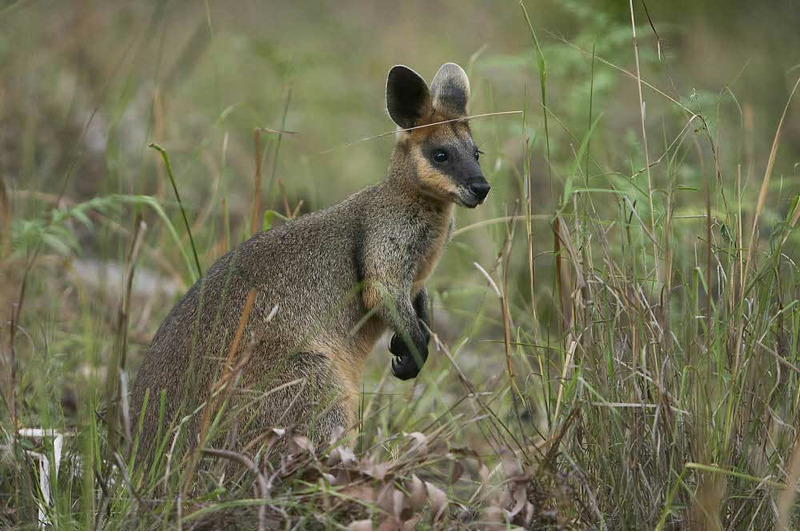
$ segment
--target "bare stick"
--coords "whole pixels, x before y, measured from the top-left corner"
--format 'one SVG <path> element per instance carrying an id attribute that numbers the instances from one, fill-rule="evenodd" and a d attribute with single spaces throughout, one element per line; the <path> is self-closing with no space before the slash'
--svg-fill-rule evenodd
<path id="1" fill-rule="evenodd" d="M 203 449 L 202 452 L 208 455 L 223 458 L 237 462 L 253 473 L 256 477 L 258 484 L 259 498 L 266 499 L 269 492 L 266 480 L 252 460 L 245 456 L 228 450 L 212 449 Z M 263 503 L 259 508 L 259 531 L 265 530 L 266 518 L 266 507 Z"/>
<path id="2" fill-rule="evenodd" d="M 115 347 L 111 365 L 108 369 L 107 376 L 107 399 L 109 407 L 108 413 L 110 451 L 116 453 L 120 435 L 120 428 L 123 428 L 129 444 L 130 442 L 130 428 L 128 424 L 124 427 L 119 427 L 121 400 L 123 371 L 126 365 L 128 338 L 128 329 L 131 293 L 135 269 L 146 225 L 139 213 L 136 218 L 135 227 L 131 243 L 126 260 L 126 270 L 123 281 L 123 287 L 121 299 L 117 314 Z M 127 416 L 127 412 L 122 414 Z"/>
<path id="3" fill-rule="evenodd" d="M 523 113 L 517 109 L 516 111 L 508 111 L 487 113 L 436 122 L 404 129 L 388 131 L 374 136 L 362 138 L 348 143 L 319 152 L 319 155 L 330 153 L 337 150 L 344 149 L 359 143 L 384 137 L 390 135 L 396 134 L 400 131 L 409 131 L 456 122 L 461 122 L 469 120 L 493 116 L 514 115 Z"/>
<path id="4" fill-rule="evenodd" d="M 255 298 L 257 293 L 255 289 L 250 289 L 232 342 L 227 355 L 222 375 L 210 392 L 204 408 L 200 428 L 198 445 L 203 445 L 209 429 L 212 410 L 219 404 L 219 399 L 214 397 L 221 389 L 232 380 L 241 368 L 241 364 L 237 364 L 237 368 L 233 368 L 233 359 L 238 350 L 247 323 L 255 302 Z M 199 457 L 199 453 L 195 451 L 192 457 L 192 461 L 183 489 L 184 498 L 192 482 Z M 231 393 L 229 388 L 226 393 Z"/>
<path id="5" fill-rule="evenodd" d="M 636 70 L 636 74 L 639 102 L 641 121 L 642 134 L 647 172 L 648 188 L 648 196 L 650 212 L 650 229 L 654 236 L 655 233 L 652 178 L 651 175 L 647 137 L 645 123 L 645 110 L 642 92 L 642 83 L 640 71 L 638 44 L 636 36 L 635 21 L 633 4 L 633 0 L 629 0 L 632 29 L 632 38 L 634 47 Z M 653 251 L 655 272 L 656 274 L 656 283 L 660 282 L 660 271 L 658 259 L 658 247 L 654 241 Z"/>

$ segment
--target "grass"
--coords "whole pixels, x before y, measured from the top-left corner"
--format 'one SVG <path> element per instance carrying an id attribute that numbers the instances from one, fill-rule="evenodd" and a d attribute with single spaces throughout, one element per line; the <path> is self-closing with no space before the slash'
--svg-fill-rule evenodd
<path id="1" fill-rule="evenodd" d="M 581 31 L 567 38 L 545 33 L 538 17 L 550 4 L 452 12 L 477 32 L 502 28 L 487 50 L 468 31 L 452 38 L 467 51 L 454 50 L 428 25 L 413 46 L 437 52 L 415 66 L 413 50 L 398 58 L 390 43 L 415 31 L 391 23 L 380 46 L 363 47 L 375 35 L 349 15 L 367 7 L 354 4 L 313 13 L 282 5 L 269 20 L 245 3 L 241 13 L 230 13 L 210 2 L 179 16 L 172 4 L 44 10 L 23 2 L 0 9 L 3 132 L 7 155 L 0 190 L 0 528 L 90 529 L 230 527 L 269 528 L 657 528 L 761 529 L 800 526 L 795 500 L 800 469 L 800 297 L 796 117 L 796 69 L 782 72 L 786 87 L 765 87 L 781 109 L 761 108 L 738 76 L 705 90 L 681 87 L 692 57 L 660 48 L 662 41 L 712 38 L 660 24 L 660 10 L 631 2 L 622 12 L 565 2 Z M 154 468 L 131 460 L 139 422 L 124 401 L 154 331 L 176 300 L 217 258 L 253 233 L 336 201 L 382 176 L 391 146 L 381 93 L 387 67 L 406 61 L 429 77 L 440 62 L 470 63 L 473 114 L 524 111 L 473 120 L 492 192 L 483 208 L 457 213 L 457 231 L 429 286 L 434 302 L 432 353 L 418 380 L 410 385 L 391 378 L 385 344 L 378 346 L 367 364 L 357 431 L 321 449 L 277 426 L 256 447 L 238 452 L 217 448 L 182 457 L 166 434 Z M 226 380 L 198 414 L 209 438 L 227 431 Z M 363 61 L 330 60 L 327 36 L 349 34 L 337 53 Z M 42 19 L 62 38 L 55 44 L 31 21 Z M 253 30 L 248 19 L 261 21 L 269 31 Z"/>

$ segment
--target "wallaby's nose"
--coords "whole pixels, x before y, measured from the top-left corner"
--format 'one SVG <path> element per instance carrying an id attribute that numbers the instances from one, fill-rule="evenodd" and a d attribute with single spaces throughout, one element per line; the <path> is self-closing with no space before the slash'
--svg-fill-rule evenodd
<path id="1" fill-rule="evenodd" d="M 489 192 L 491 187 L 485 180 L 481 180 L 473 183 L 468 186 L 470 190 L 481 203 L 485 199 Z"/>

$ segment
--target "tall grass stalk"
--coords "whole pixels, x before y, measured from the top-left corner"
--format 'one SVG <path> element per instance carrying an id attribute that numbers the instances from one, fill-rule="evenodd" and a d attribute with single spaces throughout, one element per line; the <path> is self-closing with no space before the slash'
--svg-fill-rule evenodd
<path id="1" fill-rule="evenodd" d="M 168 154 L 165 149 L 155 143 L 151 143 L 149 147 L 158 151 L 161 156 L 167 172 L 177 202 L 182 216 L 189 240 L 197 270 L 195 279 L 203 276 L 200 262 L 189 222 L 176 184 Z"/>

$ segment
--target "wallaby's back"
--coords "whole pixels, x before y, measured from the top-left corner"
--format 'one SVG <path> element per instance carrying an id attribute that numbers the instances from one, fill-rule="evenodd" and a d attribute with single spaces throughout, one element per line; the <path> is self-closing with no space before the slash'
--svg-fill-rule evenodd
<path id="1" fill-rule="evenodd" d="M 305 380 L 271 396 L 268 409 L 262 413 L 264 426 L 287 426 L 309 418 L 302 401 L 295 401 L 295 409 L 283 408 L 303 390 L 322 400 L 324 395 L 346 400 L 359 389 L 354 379 L 364 356 L 382 330 L 373 320 L 356 332 L 355 327 L 366 312 L 360 303 L 358 265 L 362 251 L 358 237 L 370 222 L 364 211 L 367 203 L 374 203 L 378 190 L 371 187 L 324 211 L 305 216 L 269 231 L 260 233 L 220 259 L 187 293 L 172 310 L 157 332 L 134 387 L 133 404 L 137 409 L 141 405 L 147 387 L 154 391 L 166 390 L 164 419 L 172 421 L 182 401 L 186 407 L 194 408 L 204 401 L 220 375 L 250 290 L 255 288 L 257 295 L 240 345 L 242 352 L 251 352 L 238 385 L 240 395 L 256 389 L 263 391 L 299 379 Z M 146 449 L 153 443 L 159 414 L 157 397 L 149 397 L 140 446 Z M 341 358 L 344 364 L 337 369 L 330 357 Z M 189 434 L 196 426 L 196 414 L 188 424 Z M 339 419 L 344 428 L 350 420 L 343 413 Z M 295 360 L 281 360 L 292 352 Z M 184 407 L 183 416 L 191 411 Z M 279 420 L 289 410 L 291 414 Z"/>

